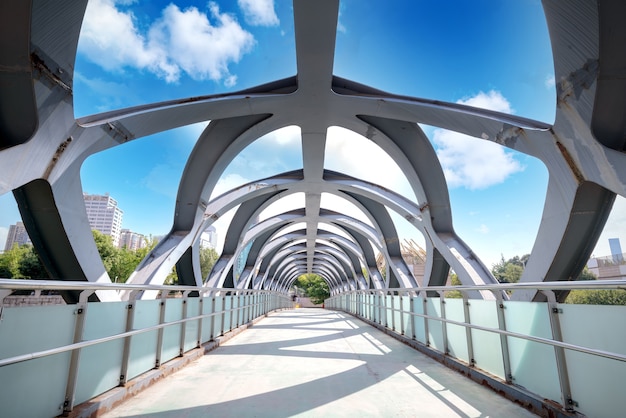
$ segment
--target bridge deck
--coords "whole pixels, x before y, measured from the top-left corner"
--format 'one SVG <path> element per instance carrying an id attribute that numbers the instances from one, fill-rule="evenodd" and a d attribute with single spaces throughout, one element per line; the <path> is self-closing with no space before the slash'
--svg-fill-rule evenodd
<path id="1" fill-rule="evenodd" d="M 297 309 L 272 314 L 191 365 L 159 382 L 102 417 L 140 416 L 163 417 L 377 417 L 488 417 L 530 417 L 531 413 L 372 327 L 344 313 L 320 309 Z"/>

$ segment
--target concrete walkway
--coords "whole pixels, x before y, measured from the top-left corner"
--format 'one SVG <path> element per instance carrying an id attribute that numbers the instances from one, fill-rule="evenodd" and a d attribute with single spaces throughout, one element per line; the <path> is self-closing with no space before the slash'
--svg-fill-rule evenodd
<path id="1" fill-rule="evenodd" d="M 285 311 L 272 314 L 182 370 L 164 379 L 102 417 L 306 417 L 532 417 L 531 413 L 372 327 L 346 314 L 316 308 Z"/>

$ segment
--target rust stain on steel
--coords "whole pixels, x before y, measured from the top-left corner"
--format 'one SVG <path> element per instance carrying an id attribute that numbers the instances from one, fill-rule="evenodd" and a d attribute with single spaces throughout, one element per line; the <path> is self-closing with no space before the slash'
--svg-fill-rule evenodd
<path id="1" fill-rule="evenodd" d="M 39 72 L 43 76 L 54 84 L 59 86 L 66 91 L 72 93 L 72 88 L 61 79 L 57 74 L 62 74 L 63 70 L 60 68 L 58 68 L 56 73 L 49 68 L 45 63 L 43 59 L 35 53 L 31 53 L 31 61 L 33 68 Z"/>
<path id="2" fill-rule="evenodd" d="M 570 168 L 574 176 L 579 183 L 584 182 L 584 177 L 582 173 L 577 166 L 569 152 L 561 142 L 556 141 L 556 145 L 563 156 L 566 162 Z"/>
<path id="3" fill-rule="evenodd" d="M 72 141 L 74 139 L 70 136 L 58 146 L 55 152 L 42 177 L 45 179 L 47 179 L 63 153 Z"/>

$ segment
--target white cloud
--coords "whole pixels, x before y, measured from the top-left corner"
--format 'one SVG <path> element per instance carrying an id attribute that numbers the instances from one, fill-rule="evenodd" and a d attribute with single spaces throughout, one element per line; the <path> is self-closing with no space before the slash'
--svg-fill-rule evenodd
<path id="1" fill-rule="evenodd" d="M 554 74 L 551 74 L 547 75 L 544 81 L 546 88 L 553 88 L 555 85 L 555 78 Z"/>
<path id="2" fill-rule="evenodd" d="M 275 26 L 280 23 L 274 9 L 274 0 L 238 0 L 238 4 L 244 14 L 247 23 L 254 26 Z"/>
<path id="3" fill-rule="evenodd" d="M 239 174 L 229 174 L 221 177 L 218 181 L 211 195 L 211 200 L 235 188 L 248 183 L 252 181 L 252 180 L 244 177 Z"/>
<path id="4" fill-rule="evenodd" d="M 442 129 L 434 129 L 433 138 L 444 173 L 450 187 L 465 187 L 472 190 L 483 189 L 503 182 L 511 175 L 524 169 L 520 162 L 516 160 L 511 152 L 507 152 L 505 148 L 492 142 L 485 141 L 462 134 Z M 481 92 L 475 96 L 456 102 L 458 103 L 512 114 L 512 109 L 507 99 L 498 92 L 492 90 L 487 93 Z"/>
<path id="5" fill-rule="evenodd" d="M 357 178 L 378 184 L 410 198 L 415 198 L 406 178 L 395 161 L 376 144 L 361 135 L 346 129 L 332 126 L 328 131 L 325 158 L 325 167 L 331 170 L 340 172 Z"/>
<path id="6" fill-rule="evenodd" d="M 485 224 L 481 224 L 476 230 L 478 232 L 482 234 L 487 234 L 489 233 L 489 229 Z"/>
<path id="7" fill-rule="evenodd" d="M 506 113 L 514 113 L 507 99 L 499 92 L 492 90 L 487 93 L 480 91 L 477 95 L 464 99 L 458 100 L 457 103 L 470 106 Z"/>
<path id="8" fill-rule="evenodd" d="M 223 81 L 230 88 L 236 81 L 236 76 L 231 75 L 228 68 L 229 64 L 238 62 L 244 54 L 251 50 L 255 42 L 254 37 L 249 32 L 245 31 L 231 15 L 220 13 L 219 7 L 213 2 L 209 2 L 209 12 L 215 24 L 211 23 L 208 15 L 193 7 L 182 10 L 172 3 L 163 10 L 161 18 L 152 24 L 146 34 L 142 34 L 136 24 L 136 19 L 132 12 L 121 12 L 116 6 L 121 3 L 114 0 L 97 0 L 89 2 L 83 24 L 79 46 L 79 51 L 92 61 L 109 71 L 123 71 L 126 67 L 149 71 L 169 82 L 177 82 L 183 72 L 197 80 L 210 79 L 217 82 Z"/>

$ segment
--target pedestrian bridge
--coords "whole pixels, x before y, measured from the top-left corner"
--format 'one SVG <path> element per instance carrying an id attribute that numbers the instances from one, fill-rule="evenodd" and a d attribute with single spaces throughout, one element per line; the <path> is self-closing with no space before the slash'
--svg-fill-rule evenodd
<path id="1" fill-rule="evenodd" d="M 347 343 L 363 326 L 348 313 L 395 337 L 528 410 L 545 416 L 572 415 L 611 417 L 624 415 L 625 346 L 624 307 L 563 305 L 570 289 L 624 289 L 624 280 L 575 282 L 594 248 L 617 199 L 626 197 L 626 48 L 626 3 L 607 0 L 543 0 L 542 5 L 552 48 L 556 89 L 554 124 L 458 103 L 391 93 L 335 75 L 336 43 L 340 29 L 340 0 L 292 1 L 296 74 L 236 92 L 189 97 L 76 117 L 73 91 L 78 40 L 88 0 L 6 0 L 0 4 L 0 195 L 13 193 L 25 227 L 50 281 L 0 280 L 0 299 L 14 291 L 35 292 L 52 290 L 63 295 L 64 305 L 22 308 L 0 305 L 0 408 L 3 416 L 44 417 L 88 411 L 103 394 L 134 392 L 190 359 L 202 356 L 204 347 L 273 312 L 272 320 L 290 312 L 288 292 L 300 274 L 315 273 L 328 283 L 331 295 L 319 315 L 359 327 L 341 330 Z M 518 285 L 500 285 L 480 257 L 455 231 L 448 185 L 434 145 L 424 132 L 424 125 L 452 131 L 537 159 L 547 168 L 548 182 L 538 234 Z M 125 285 L 114 283 L 98 253 L 84 205 L 80 168 L 88 157 L 151 135 L 195 124 L 204 124 L 180 177 L 170 231 L 133 271 Z M 288 126 L 298 126 L 303 166 L 240 186 L 216 197 L 216 185 L 224 171 L 240 152 L 259 138 Z M 329 168 L 325 163 L 327 133 L 338 126 L 373 143 L 394 160 L 411 187 L 406 194 Z M 405 367 L 377 375 L 383 385 L 402 373 L 416 393 L 393 387 L 405 401 L 396 403 L 398 414 L 419 415 L 408 402 L 435 397 L 452 416 L 500 415 L 466 396 L 465 384 L 422 380 L 423 365 L 409 352 Z M 290 399 L 270 406 L 298 414 L 326 412 L 339 400 L 377 388 L 376 384 L 326 379 L 333 391 L 305 398 L 300 408 Z M 202 233 L 231 209 L 235 212 L 226 232 L 223 250 L 211 273 L 201 274 L 199 245 Z M 402 219 L 425 240 L 424 280 L 419 281 L 403 258 L 395 219 Z M 267 217 L 267 209 L 295 194 L 303 198 L 299 206 Z M 452 270 L 458 277 L 460 298 L 452 298 L 445 286 Z M 516 16 L 505 16 L 502 21 L 519 37 L 534 30 L 516 27 Z M 255 367 L 252 361 L 243 368 L 224 361 L 223 366 L 243 378 Z M 367 340 L 358 342 L 384 353 L 382 337 Z M 343 203 L 337 208 L 325 207 L 324 197 L 331 195 Z M 162 286 L 174 268 L 180 286 Z M 372 358 L 354 349 L 363 365 L 376 365 Z M 235 406 L 225 391 L 220 405 Z M 360 219 L 347 213 L 347 207 L 358 209 Z M 186 398 L 203 387 L 188 386 Z M 524 66 L 524 55 L 509 66 Z M 177 404 L 173 413 L 194 407 Z M 258 334 L 259 350 L 266 347 Z"/>
<path id="2" fill-rule="evenodd" d="M 549 302 L 468 299 L 473 287 L 373 290 L 346 292 L 326 300 L 324 308 L 293 309 L 291 297 L 272 291 L 213 289 L 191 298 L 198 288 L 162 286 L 135 287 L 128 302 L 87 302 L 95 290 L 116 292 L 132 286 L 0 280 L 0 288 L 68 291 L 81 290 L 78 304 L 2 308 L 0 324 L 0 404 L 5 417 L 96 416 L 361 416 L 569 416 L 614 417 L 622 415 L 626 404 L 621 392 L 626 369 L 626 328 L 622 325 L 626 307 L 560 304 L 546 284 L 492 286 L 481 289 L 501 296 L 503 291 L 538 290 L 545 294 Z M 578 288 L 626 288 L 626 281 L 567 283 Z M 135 296 L 147 290 L 160 292 L 159 299 L 139 300 Z M 446 298 L 446 290 L 461 290 L 462 298 Z M 563 283 L 549 285 L 564 289 Z"/>

